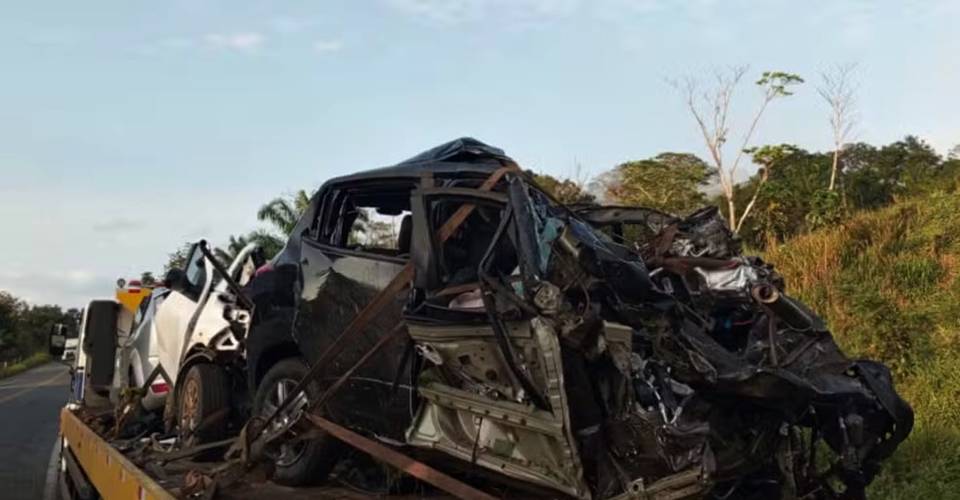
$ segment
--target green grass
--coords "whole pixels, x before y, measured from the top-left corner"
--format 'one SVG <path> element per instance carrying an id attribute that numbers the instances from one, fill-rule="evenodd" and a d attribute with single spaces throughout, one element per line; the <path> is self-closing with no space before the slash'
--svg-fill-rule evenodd
<path id="1" fill-rule="evenodd" d="M 49 354 L 44 352 L 38 352 L 16 363 L 10 364 L 5 367 L 0 366 L 0 379 L 21 373 L 33 367 L 49 362 L 51 358 Z"/>
<path id="2" fill-rule="evenodd" d="M 785 276 L 789 291 L 826 317 L 838 342 L 851 357 L 866 357 L 883 361 L 893 368 L 898 391 L 913 407 L 917 418 L 911 435 L 885 465 L 883 472 L 869 488 L 870 498 L 911 500 L 960 498 L 960 195 L 934 194 L 921 198 L 905 200 L 884 209 L 860 214 L 835 227 L 799 237 L 766 252 L 765 257 Z"/>

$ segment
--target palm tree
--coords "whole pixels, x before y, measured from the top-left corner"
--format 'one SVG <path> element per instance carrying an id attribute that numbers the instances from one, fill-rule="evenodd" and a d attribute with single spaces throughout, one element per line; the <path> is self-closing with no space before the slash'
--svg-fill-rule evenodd
<path id="1" fill-rule="evenodd" d="M 298 221 L 302 213 L 307 209 L 311 196 L 304 190 L 298 190 L 295 194 L 289 197 L 279 197 L 272 200 L 260 208 L 257 213 L 258 220 L 271 224 L 277 232 L 284 238 L 291 232 Z"/>
<path id="2" fill-rule="evenodd" d="M 227 266 L 243 248 L 248 244 L 252 242 L 258 244 L 263 251 L 266 258 L 271 258 L 281 250 L 284 244 L 284 240 L 264 229 L 258 229 L 243 235 L 235 236 L 231 235 L 225 249 L 218 247 L 214 251 L 217 258 Z"/>

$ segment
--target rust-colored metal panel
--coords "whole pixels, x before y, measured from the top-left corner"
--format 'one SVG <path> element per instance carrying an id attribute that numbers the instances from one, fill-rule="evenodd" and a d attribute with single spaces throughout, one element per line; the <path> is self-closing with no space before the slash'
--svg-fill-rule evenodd
<path id="1" fill-rule="evenodd" d="M 174 500 L 174 497 L 93 431 L 68 409 L 64 408 L 61 412 L 61 434 L 66 440 L 71 450 L 90 481 L 104 500 Z"/>

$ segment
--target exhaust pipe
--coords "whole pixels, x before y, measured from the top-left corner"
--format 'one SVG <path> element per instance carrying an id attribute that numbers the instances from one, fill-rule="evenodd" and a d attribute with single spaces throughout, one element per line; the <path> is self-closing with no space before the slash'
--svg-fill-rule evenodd
<path id="1" fill-rule="evenodd" d="M 802 330 L 812 328 L 821 323 L 818 319 L 792 299 L 784 295 L 775 287 L 769 284 L 757 284 L 752 287 L 751 292 L 751 296 L 760 304 L 764 306 L 774 313 L 777 317 L 792 328 Z"/>

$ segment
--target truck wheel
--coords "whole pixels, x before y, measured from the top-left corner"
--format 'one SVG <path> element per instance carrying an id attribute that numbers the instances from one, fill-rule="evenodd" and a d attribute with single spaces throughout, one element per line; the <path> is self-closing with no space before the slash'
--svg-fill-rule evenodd
<path id="1" fill-rule="evenodd" d="M 178 432 L 181 444 L 184 448 L 221 440 L 228 436 L 226 423 L 230 410 L 230 386 L 228 376 L 221 367 L 213 364 L 200 363 L 189 368 L 177 393 L 177 414 Z"/>
<path id="2" fill-rule="evenodd" d="M 336 464 L 341 454 L 342 446 L 338 440 L 324 433 L 319 438 L 281 445 L 275 460 L 275 468 L 273 480 L 278 483 L 293 486 L 306 485 L 324 480 Z M 271 367 L 259 384 L 254 401 L 254 411 L 264 418 L 269 418 L 302 378 L 306 375 L 310 368 L 299 358 L 289 358 L 280 361 Z M 276 418 L 272 426 L 276 432 L 288 427 L 298 419 L 309 405 L 311 400 L 316 400 L 323 393 L 318 382 L 313 382 L 306 387 L 305 393 L 287 407 L 281 415 Z M 293 430 L 287 430 L 289 434 L 295 435 Z"/>

